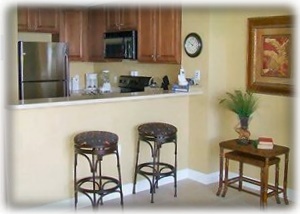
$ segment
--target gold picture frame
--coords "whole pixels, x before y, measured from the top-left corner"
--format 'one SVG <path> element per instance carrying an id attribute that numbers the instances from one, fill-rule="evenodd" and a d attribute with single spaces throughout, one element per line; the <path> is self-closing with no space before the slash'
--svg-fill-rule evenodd
<path id="1" fill-rule="evenodd" d="M 273 16 L 271 17 L 264 17 L 248 18 L 248 49 L 247 72 L 247 89 L 253 92 L 260 93 L 283 95 L 289 96 L 293 94 L 294 83 L 293 64 L 292 59 L 293 53 L 292 49 L 293 41 L 292 33 L 293 29 L 293 16 Z"/>

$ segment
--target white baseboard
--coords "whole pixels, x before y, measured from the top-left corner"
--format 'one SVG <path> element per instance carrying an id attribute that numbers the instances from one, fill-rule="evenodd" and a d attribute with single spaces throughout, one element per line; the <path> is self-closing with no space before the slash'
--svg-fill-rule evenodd
<path id="1" fill-rule="evenodd" d="M 219 171 L 208 174 L 203 173 L 190 169 L 184 169 L 177 172 L 177 179 L 178 181 L 186 179 L 190 179 L 205 185 L 218 182 L 219 178 Z M 74 198 L 70 198 L 62 201 L 49 204 L 35 208 L 33 209 L 36 210 L 55 209 L 59 208 L 68 209 L 74 209 Z M 91 205 L 91 203 L 87 196 L 83 195 L 78 196 L 78 209 L 83 208 Z M 136 187 L 136 192 L 140 192 L 145 190 L 149 190 L 149 182 L 145 179 L 144 179 L 137 182 Z M 123 196 L 132 195 L 133 183 L 130 183 L 122 185 L 123 191 Z M 296 195 L 294 190 L 288 188 L 287 193 L 289 201 L 295 201 L 295 197 Z M 167 177 L 159 181 L 159 185 L 163 185 L 171 183 L 175 180 L 171 177 Z M 113 199 L 119 198 L 119 193 L 113 193 L 104 197 L 104 201 L 112 200 Z M 245 182 L 245 187 L 250 188 L 255 190 L 259 190 L 259 186 Z M 238 174 L 229 172 L 229 177 L 234 177 Z"/>

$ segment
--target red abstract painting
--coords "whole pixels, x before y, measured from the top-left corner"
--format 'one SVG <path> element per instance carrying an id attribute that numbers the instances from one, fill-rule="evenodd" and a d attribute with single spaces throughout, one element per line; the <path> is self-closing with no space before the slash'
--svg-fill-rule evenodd
<path id="1" fill-rule="evenodd" d="M 261 39 L 263 39 L 263 64 L 261 74 L 261 76 L 271 77 L 286 78 L 290 78 L 289 63 L 289 55 L 290 39 L 288 35 L 271 35 L 273 36 L 268 35 L 270 36 L 265 36 Z"/>

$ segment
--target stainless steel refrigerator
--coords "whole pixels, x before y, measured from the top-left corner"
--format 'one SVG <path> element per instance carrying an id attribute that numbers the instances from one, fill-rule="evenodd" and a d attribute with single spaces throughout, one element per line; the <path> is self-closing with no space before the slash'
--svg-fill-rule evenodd
<path id="1" fill-rule="evenodd" d="M 18 44 L 19 77 L 19 100 L 28 99 L 62 97 L 69 96 L 70 91 L 69 88 L 69 78 L 68 45 L 65 43 L 43 42 L 25 42 L 19 41 Z"/>

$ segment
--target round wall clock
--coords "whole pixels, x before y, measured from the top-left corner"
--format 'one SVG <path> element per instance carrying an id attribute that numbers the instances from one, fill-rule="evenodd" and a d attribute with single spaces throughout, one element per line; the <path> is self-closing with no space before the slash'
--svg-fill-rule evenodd
<path id="1" fill-rule="evenodd" d="M 187 55 L 191 57 L 196 57 L 201 53 L 202 49 L 202 41 L 199 35 L 195 33 L 191 33 L 187 35 L 184 41 L 184 48 Z"/>

